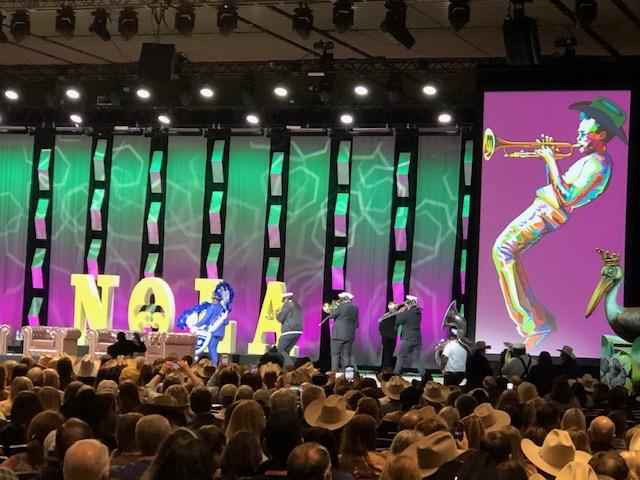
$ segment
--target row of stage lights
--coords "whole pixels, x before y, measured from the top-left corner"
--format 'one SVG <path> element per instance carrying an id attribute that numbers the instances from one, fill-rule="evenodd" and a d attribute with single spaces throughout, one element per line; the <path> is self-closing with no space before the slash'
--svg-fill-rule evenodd
<path id="1" fill-rule="evenodd" d="M 68 87 L 65 91 L 65 96 L 71 101 L 78 101 L 82 96 L 80 90 L 74 87 Z M 289 96 L 289 91 L 285 84 L 278 83 L 273 90 L 274 95 L 281 98 L 285 98 Z M 369 89 L 365 83 L 359 83 L 354 86 L 353 91 L 357 97 L 366 97 L 369 93 Z M 5 98 L 11 102 L 17 102 L 20 98 L 19 91 L 9 88 L 3 91 Z M 142 86 L 136 89 L 136 93 L 137 97 L 144 101 L 150 99 L 152 95 L 151 90 Z M 214 97 L 214 91 L 212 87 L 208 85 L 203 85 L 199 90 L 200 95 L 205 99 L 210 99 Z M 426 84 L 421 88 L 425 96 L 432 97 L 438 94 L 437 87 L 432 84 Z M 344 125 L 351 125 L 354 121 L 354 115 L 349 112 L 344 112 L 339 115 L 340 122 Z M 251 125 L 260 125 L 260 116 L 255 112 L 249 112 L 246 116 L 246 122 Z M 438 121 L 442 124 L 448 124 L 452 122 L 453 118 L 451 114 L 447 112 L 443 112 L 438 115 Z M 168 113 L 160 113 L 157 118 L 158 122 L 163 125 L 171 125 L 171 118 Z M 79 125 L 83 123 L 83 117 L 78 113 L 73 113 L 68 117 L 72 123 Z"/>

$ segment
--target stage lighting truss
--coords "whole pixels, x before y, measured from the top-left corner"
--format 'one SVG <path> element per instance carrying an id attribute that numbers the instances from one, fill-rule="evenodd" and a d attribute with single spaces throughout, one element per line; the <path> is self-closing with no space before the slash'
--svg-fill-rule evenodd
<path id="1" fill-rule="evenodd" d="M 4 43 L 8 42 L 8 38 L 7 38 L 6 34 L 3 29 L 3 22 L 6 17 L 0 12 L 0 43 Z"/>
<path id="2" fill-rule="evenodd" d="M 335 0 L 333 8 L 333 23 L 339 33 L 343 33 L 349 29 L 353 25 L 354 19 L 354 12 L 352 0 Z"/>
<path id="3" fill-rule="evenodd" d="M 118 30 L 124 40 L 129 40 L 138 33 L 138 14 L 132 7 L 126 7 L 120 11 L 118 21 Z"/>
<path id="4" fill-rule="evenodd" d="M 237 8 L 233 0 L 223 0 L 217 11 L 217 25 L 221 34 L 227 36 L 236 28 L 237 28 L 238 18 Z"/>
<path id="5" fill-rule="evenodd" d="M 296 32 L 302 39 L 309 39 L 313 24 L 313 13 L 307 2 L 301 2 L 298 7 L 295 8 L 292 18 L 292 30 Z"/>
<path id="6" fill-rule="evenodd" d="M 73 36 L 76 22 L 74 9 L 69 5 L 65 5 L 63 4 L 60 9 L 58 9 L 56 13 L 55 25 L 55 29 L 62 37 L 69 38 Z"/>
<path id="7" fill-rule="evenodd" d="M 111 35 L 109 31 L 107 26 L 107 22 L 110 21 L 110 14 L 103 8 L 98 8 L 91 12 L 94 18 L 89 28 L 89 31 L 96 34 L 100 38 L 105 41 L 109 41 L 111 39 Z"/>
<path id="8" fill-rule="evenodd" d="M 470 21 L 470 9 L 469 0 L 450 0 L 448 8 L 448 17 L 450 28 L 454 31 L 458 31 Z"/>
<path id="9" fill-rule="evenodd" d="M 388 34 L 408 49 L 412 48 L 415 43 L 415 39 L 406 26 L 406 10 L 407 6 L 404 0 L 385 0 L 385 7 L 387 10 L 385 17 L 381 23 L 380 28 L 383 32 Z"/>
<path id="10" fill-rule="evenodd" d="M 184 0 L 176 9 L 174 20 L 174 28 L 181 34 L 187 36 L 191 35 L 195 26 L 195 9 L 192 3 Z"/>
<path id="11" fill-rule="evenodd" d="M 598 5 L 597 0 L 575 0 L 575 14 L 577 22 L 582 28 L 587 27 L 596 19 L 597 15 Z"/>
<path id="12" fill-rule="evenodd" d="M 29 13 L 25 10 L 18 10 L 12 14 L 10 24 L 10 32 L 14 38 L 16 42 L 20 42 L 27 36 L 30 34 L 30 18 Z"/>

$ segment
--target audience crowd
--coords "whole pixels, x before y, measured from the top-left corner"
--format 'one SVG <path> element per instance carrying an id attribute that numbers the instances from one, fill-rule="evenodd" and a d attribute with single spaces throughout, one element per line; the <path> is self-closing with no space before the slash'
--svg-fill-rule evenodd
<path id="1" fill-rule="evenodd" d="M 556 364 L 547 352 L 536 364 L 527 359 L 518 375 L 487 375 L 462 387 L 441 385 L 426 375 L 421 382 L 410 382 L 384 369 L 376 379 L 356 376 L 352 381 L 337 373 L 325 374 L 303 359 L 285 371 L 276 356 L 264 356 L 258 368 L 232 363 L 215 367 L 208 359 L 170 358 L 149 362 L 143 358 L 40 357 L 5 361 L 0 370 L 0 444 L 4 456 L 0 468 L 0 480 L 16 478 L 46 480 L 211 480 L 268 479 L 317 480 L 381 479 L 386 480 L 545 480 L 640 480 L 640 427 L 635 425 L 640 411 L 640 399 L 621 386 L 609 388 L 588 375 L 581 376 L 567 346 Z"/>

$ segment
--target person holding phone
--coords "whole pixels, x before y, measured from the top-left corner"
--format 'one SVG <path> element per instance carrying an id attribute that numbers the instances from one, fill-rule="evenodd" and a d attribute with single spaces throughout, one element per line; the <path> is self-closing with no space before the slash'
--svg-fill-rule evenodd
<path id="1" fill-rule="evenodd" d="M 283 354 L 284 360 L 284 366 L 287 367 L 294 364 L 290 354 L 302 334 L 303 326 L 303 313 L 300 304 L 294 299 L 294 295 L 290 292 L 285 292 L 282 296 L 284 304 L 280 310 L 276 315 L 276 319 L 282 324 L 280 337 L 278 340 L 278 350 Z"/>

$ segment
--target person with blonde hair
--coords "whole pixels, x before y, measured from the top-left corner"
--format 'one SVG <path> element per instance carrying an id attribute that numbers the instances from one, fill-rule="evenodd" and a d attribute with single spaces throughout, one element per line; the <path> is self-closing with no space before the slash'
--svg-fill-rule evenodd
<path id="1" fill-rule="evenodd" d="M 418 442 L 420 439 L 424 438 L 424 434 L 417 430 L 412 430 L 406 429 L 398 432 L 394 437 L 391 443 L 390 449 L 389 451 L 391 455 L 399 455 L 407 448 L 413 444 Z"/>
<path id="2" fill-rule="evenodd" d="M 51 386 L 43 386 L 37 393 L 38 398 L 44 410 L 56 411 L 55 412 L 59 411 L 61 404 L 61 392 L 55 388 Z"/>
<path id="3" fill-rule="evenodd" d="M 238 432 L 243 431 L 247 431 L 259 441 L 266 424 L 264 412 L 261 406 L 255 400 L 243 400 L 238 402 L 232 412 L 225 430 L 225 434 L 228 441 Z"/>
<path id="4" fill-rule="evenodd" d="M 506 425 L 499 430 L 507 436 L 511 448 L 510 459 L 521 464 L 529 476 L 533 475 L 537 470 L 526 458 L 523 453 L 521 447 L 522 436 L 520 430 L 511 425 Z"/>
<path id="5" fill-rule="evenodd" d="M 580 450 L 591 454 L 591 450 L 589 437 L 585 429 L 584 430 L 573 428 L 567 430 L 577 451 Z"/>
<path id="6" fill-rule="evenodd" d="M 51 368 L 46 368 L 48 369 L 43 370 L 43 379 L 42 386 L 45 387 L 49 386 L 54 388 L 58 390 L 60 389 L 60 379 L 59 375 L 57 371 Z"/>
<path id="7" fill-rule="evenodd" d="M 389 460 L 385 465 L 380 478 L 382 480 L 419 480 L 422 478 L 416 462 L 415 460 L 408 456 L 401 455 Z"/>
<path id="8" fill-rule="evenodd" d="M 581 430 L 586 432 L 586 418 L 582 410 L 578 408 L 569 408 L 564 412 L 561 422 L 561 430 L 567 430 L 574 429 Z"/>
<path id="9" fill-rule="evenodd" d="M 479 449 L 480 441 L 483 437 L 485 433 L 484 426 L 481 419 L 477 415 L 473 414 L 462 419 L 462 423 L 464 428 L 465 435 L 467 439 L 468 443 L 468 448 L 473 449 Z"/>
<path id="10" fill-rule="evenodd" d="M 6 417 L 10 415 L 11 409 L 14 401 L 18 394 L 24 391 L 30 390 L 33 388 L 33 384 L 31 380 L 27 377 L 23 376 L 18 376 L 12 380 L 11 385 L 9 397 L 5 400 L 0 402 L 0 413 Z"/>

